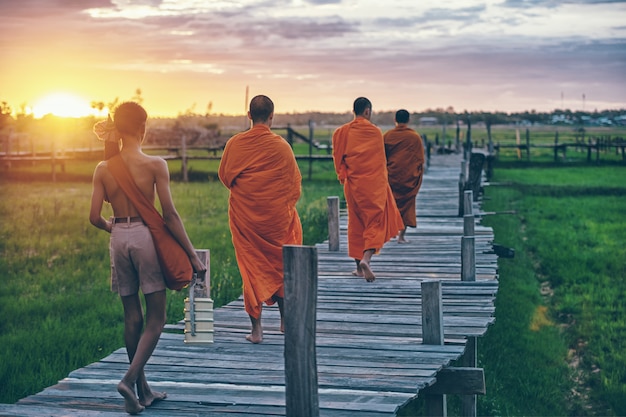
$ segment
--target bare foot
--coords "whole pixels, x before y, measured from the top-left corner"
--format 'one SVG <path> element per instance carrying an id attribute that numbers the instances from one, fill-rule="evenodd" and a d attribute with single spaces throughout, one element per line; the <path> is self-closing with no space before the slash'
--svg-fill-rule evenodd
<path id="1" fill-rule="evenodd" d="M 281 333 L 285 333 L 284 320 L 281 316 L 280 325 L 280 331 Z"/>
<path id="2" fill-rule="evenodd" d="M 364 277 L 364 274 L 360 266 L 355 270 L 351 272 L 353 276 Z"/>
<path id="3" fill-rule="evenodd" d="M 252 334 L 246 335 L 246 340 L 254 344 L 257 344 L 262 343 L 262 339 L 263 340 L 262 336 L 256 336 L 251 333 Z"/>
<path id="4" fill-rule="evenodd" d="M 141 405 L 135 395 L 134 389 L 123 381 L 119 381 L 117 388 L 118 392 L 122 395 L 125 401 L 125 411 L 129 414 L 134 415 L 139 413 L 143 411 L 145 407 Z"/>
<path id="5" fill-rule="evenodd" d="M 167 392 L 161 392 L 153 391 L 148 387 L 148 391 L 138 389 L 139 403 L 145 407 L 149 407 L 155 403 L 156 403 L 167 398 Z"/>
<path id="6" fill-rule="evenodd" d="M 407 244 L 411 242 L 403 238 L 399 238 L 397 242 L 399 244 Z"/>
<path id="7" fill-rule="evenodd" d="M 364 277 L 367 282 L 371 282 L 375 281 L 375 276 L 370 267 L 368 263 L 361 261 L 359 266 L 363 274 L 362 276 Z"/>

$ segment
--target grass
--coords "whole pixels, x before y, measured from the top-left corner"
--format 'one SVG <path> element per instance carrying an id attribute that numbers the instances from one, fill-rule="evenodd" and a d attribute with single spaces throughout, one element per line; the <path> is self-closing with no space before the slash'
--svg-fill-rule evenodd
<path id="1" fill-rule="evenodd" d="M 496 243 L 515 249 L 514 259 L 499 258 L 499 290 L 496 300 L 496 322 L 478 342 L 479 365 L 485 371 L 487 394 L 478 398 L 477 412 L 482 416 L 626 416 L 626 297 L 626 231 L 624 215 L 626 211 L 626 166 L 606 166 L 564 167 L 525 164 L 522 168 L 502 162 L 494 170 L 493 186 L 486 187 L 483 207 L 485 211 L 515 211 L 516 215 L 495 215 L 486 217 L 482 223 L 494 229 Z M 402 410 L 402 416 L 423 415 L 424 399 L 418 399 Z M 449 415 L 459 415 L 459 397 L 448 396 Z"/>
<path id="2" fill-rule="evenodd" d="M 516 210 L 516 216 L 493 216 L 486 219 L 484 224 L 494 227 L 496 242 L 516 249 L 515 259 L 499 259 L 500 289 L 497 300 L 496 324 L 480 342 L 479 351 L 487 380 L 487 395 L 479 401 L 481 415 L 626 415 L 626 307 L 626 247 L 626 230 L 623 214 L 626 210 L 626 184 L 622 181 L 626 174 L 626 167 L 496 169 L 494 181 L 511 184 L 503 187 L 487 187 L 485 209 L 489 211 Z"/>

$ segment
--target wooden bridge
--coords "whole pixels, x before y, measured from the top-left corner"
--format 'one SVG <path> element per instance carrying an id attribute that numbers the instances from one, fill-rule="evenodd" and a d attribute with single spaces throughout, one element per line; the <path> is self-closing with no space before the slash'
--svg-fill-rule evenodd
<path id="1" fill-rule="evenodd" d="M 463 280 L 462 242 L 467 226 L 459 215 L 459 175 L 461 171 L 461 155 L 433 156 L 418 198 L 418 227 L 407 232 L 408 244 L 388 243 L 371 264 L 378 277 L 372 284 L 353 276 L 354 261 L 347 256 L 345 215 L 340 216 L 339 251 L 330 250 L 330 241 L 315 245 L 318 260 L 315 347 L 319 416 L 394 416 L 401 406 L 420 396 L 428 396 L 445 409 L 445 394 L 457 393 L 470 394 L 480 392 L 482 372 L 471 372 L 475 365 L 475 338 L 484 335 L 495 318 L 494 302 L 497 291 L 497 258 L 492 249 L 493 231 L 479 224 L 480 215 L 471 216 L 472 221 L 475 264 L 473 280 Z M 275 306 L 265 308 L 263 317 L 265 334 L 263 344 L 253 345 L 243 339 L 251 326 L 240 299 L 214 311 L 214 343 L 207 345 L 185 345 L 183 333 L 169 331 L 163 334 L 153 356 L 146 366 L 146 373 L 155 390 L 168 392 L 168 398 L 141 413 L 152 416 L 278 416 L 287 414 L 285 336 L 279 330 L 279 314 Z M 0 404 L 0 416 L 60 416 L 102 417 L 125 416 L 123 401 L 115 388 L 128 366 L 125 349 L 121 348 L 99 361 L 74 371 L 56 384 L 13 404 Z M 440 312 L 442 334 L 433 342 L 432 329 L 438 307 Z M 422 297 L 434 284 L 441 295 L 440 301 Z M 467 387 L 464 378 L 478 374 L 477 391 Z M 457 374 L 451 364 L 455 362 L 465 364 Z M 471 203 L 473 212 L 479 214 L 479 202 Z"/>

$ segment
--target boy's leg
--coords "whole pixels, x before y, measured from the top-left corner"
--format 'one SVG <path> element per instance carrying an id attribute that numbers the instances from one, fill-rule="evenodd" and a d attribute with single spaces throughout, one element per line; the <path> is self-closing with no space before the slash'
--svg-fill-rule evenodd
<path id="1" fill-rule="evenodd" d="M 131 363 L 127 372 L 118 386 L 118 390 L 125 399 L 127 412 L 140 412 L 143 408 L 134 394 L 134 388 L 136 383 L 144 402 L 149 405 L 156 399 L 166 398 L 164 394 L 151 392 L 143 373 L 145 365 L 154 351 L 160 337 L 165 321 L 166 294 L 164 290 L 145 295 L 146 303 L 146 323 L 144 331 L 141 335 L 141 315 L 141 306 L 138 295 L 133 295 L 122 298 L 125 314 L 125 321 L 130 329 L 125 332 L 128 353 Z M 138 342 L 134 344 L 138 335 Z"/>

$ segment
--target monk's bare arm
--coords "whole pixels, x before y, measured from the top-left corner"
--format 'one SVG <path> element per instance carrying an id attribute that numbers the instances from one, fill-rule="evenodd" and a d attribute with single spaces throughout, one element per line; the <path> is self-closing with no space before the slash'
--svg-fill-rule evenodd
<path id="1" fill-rule="evenodd" d="M 163 217 L 168 228 L 184 249 L 188 256 L 192 264 L 193 268 L 196 272 L 202 272 L 206 271 L 206 266 L 199 258 L 187 234 L 182 221 L 176 209 L 171 195 L 170 184 L 170 178 L 166 161 L 158 157 L 155 161 L 155 170 L 156 190 L 163 212 Z"/>
<path id="2" fill-rule="evenodd" d="M 112 223 L 103 218 L 101 214 L 105 196 L 105 190 L 102 178 L 104 168 L 101 162 L 96 168 L 94 172 L 92 184 L 92 189 L 91 204 L 89 218 L 91 224 L 98 228 L 111 233 Z"/>

